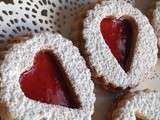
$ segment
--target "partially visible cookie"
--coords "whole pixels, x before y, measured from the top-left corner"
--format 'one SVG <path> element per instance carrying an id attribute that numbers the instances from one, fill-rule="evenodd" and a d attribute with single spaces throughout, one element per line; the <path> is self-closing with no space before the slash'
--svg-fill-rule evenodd
<path id="1" fill-rule="evenodd" d="M 131 93 L 128 93 L 122 97 L 117 101 L 113 107 L 113 114 L 112 112 L 110 120 L 160 120 L 160 92 L 158 91 L 145 90 L 143 91 L 139 91 Z"/>
<path id="2" fill-rule="evenodd" d="M 146 76 L 155 65 L 157 60 L 157 39 L 153 29 L 148 20 L 140 11 L 129 4 L 123 1 L 115 1 L 109 0 L 111 1 L 105 1 L 100 4 L 97 4 L 94 9 L 89 11 L 85 20 L 84 19 L 83 32 L 83 40 L 84 48 L 83 50 L 85 53 L 91 69 L 93 70 L 92 75 L 96 76 L 97 81 L 103 80 L 103 85 L 106 85 L 106 89 L 108 86 L 112 86 L 112 88 L 120 88 L 125 89 L 134 87 L 144 80 Z"/>
<path id="3" fill-rule="evenodd" d="M 53 34 L 48 32 L 39 34 L 41 33 L 35 35 L 31 38 L 25 42 L 17 44 L 10 48 L 4 59 L 0 68 L 1 73 L 0 86 L 0 105 L 4 105 L 6 115 L 13 119 L 20 120 L 50 120 L 54 119 L 59 120 L 80 120 L 82 119 L 91 120 L 91 115 L 93 114 L 94 108 L 95 96 L 93 92 L 94 88 L 94 84 L 91 80 L 91 76 L 90 71 L 86 66 L 85 62 L 83 58 L 80 54 L 78 49 L 74 46 L 73 46 L 72 42 L 58 34 Z M 4 115 L 2 118 L 7 119 Z"/>
<path id="4" fill-rule="evenodd" d="M 102 1 L 104 0 L 98 0 L 96 3 L 92 4 L 88 4 L 81 7 L 80 10 L 77 11 L 77 15 L 76 16 L 73 20 L 71 27 L 70 39 L 71 39 L 76 42 L 73 43 L 77 46 L 81 47 L 80 42 L 81 44 L 81 39 L 83 39 L 82 34 L 83 26 L 83 22 L 85 18 L 88 11 L 89 10 L 93 8 L 94 8 L 94 7 L 96 4 L 101 2 Z M 135 6 L 136 3 L 135 0 L 114 0 L 117 1 L 124 1 L 131 4 L 131 5 Z"/>
<path id="5" fill-rule="evenodd" d="M 160 1 L 157 1 L 156 4 L 156 9 L 154 10 L 152 23 L 156 34 L 158 38 L 158 45 L 160 48 Z"/>

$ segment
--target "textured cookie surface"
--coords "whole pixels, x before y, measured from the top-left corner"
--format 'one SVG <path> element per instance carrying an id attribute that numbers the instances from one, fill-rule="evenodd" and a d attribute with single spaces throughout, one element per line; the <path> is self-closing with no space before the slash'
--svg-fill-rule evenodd
<path id="1" fill-rule="evenodd" d="M 78 13 L 73 20 L 71 27 L 70 39 L 74 40 L 72 41 L 77 41 L 74 43 L 78 46 L 80 46 L 80 39 L 82 39 L 82 37 L 81 33 L 83 29 L 83 21 L 86 16 L 88 10 L 92 9 L 95 5 L 96 4 L 102 0 L 97 0 L 99 1 L 94 4 L 90 4 L 82 6 L 77 12 Z M 135 0 L 118 0 L 121 1 L 126 1 L 128 3 L 132 4 L 134 7 L 136 3 L 135 4 Z"/>
<path id="2" fill-rule="evenodd" d="M 118 1 L 114 0 L 116 1 L 105 1 L 100 4 L 96 5 L 96 7 L 92 10 L 90 10 L 84 22 L 84 24 L 83 37 L 85 41 L 85 45 L 84 45 L 91 67 L 95 70 L 98 77 L 103 77 L 105 84 L 111 83 L 113 86 L 125 88 L 137 86 L 140 81 L 144 79 L 144 77 L 156 63 L 157 59 L 157 49 L 156 45 L 157 43 L 157 39 L 153 29 L 148 20 L 138 9 L 134 8 L 129 4 L 123 1 Z M 121 67 L 118 63 L 114 56 L 112 54 L 108 46 L 109 45 L 106 45 L 100 30 L 100 23 L 106 16 L 113 16 L 117 18 L 117 19 L 123 16 L 128 16 L 134 19 L 134 20 L 138 27 L 138 32 L 136 45 L 134 49 L 134 54 L 131 65 L 130 69 L 131 70 L 126 73 Z"/>
<path id="3" fill-rule="evenodd" d="M 158 38 L 158 46 L 160 46 L 160 2 L 159 0 L 156 4 L 156 10 L 155 8 L 154 13 L 152 23 L 155 30 L 155 32 Z"/>
<path id="4" fill-rule="evenodd" d="M 95 97 L 93 93 L 94 86 L 91 80 L 90 70 L 86 67 L 84 59 L 80 55 L 78 49 L 72 45 L 72 43 L 58 34 L 43 33 L 36 35 L 31 39 L 23 43 L 18 44 L 11 48 L 9 52 L 6 56 L 0 68 L 2 76 L 0 82 L 0 88 L 1 104 L 5 104 L 9 113 L 13 119 L 20 120 L 32 120 L 30 119 L 39 120 L 49 120 L 53 119 L 58 120 L 90 120 L 93 113 Z M 35 54 L 39 51 L 44 49 L 48 49 L 52 51 L 59 59 L 67 74 L 75 90 L 75 91 L 79 98 L 81 103 L 81 108 L 77 109 L 73 109 L 66 107 L 61 106 L 42 103 L 32 100 L 26 97 L 25 96 L 20 87 L 19 80 L 20 74 L 31 67 L 33 63 L 33 59 Z"/>
<path id="5" fill-rule="evenodd" d="M 160 93 L 159 91 L 155 91 L 145 90 L 144 91 L 140 91 L 133 93 L 129 93 L 123 97 L 124 98 L 119 101 L 117 101 L 117 107 L 113 110 L 112 119 L 113 120 L 137 120 L 138 118 L 144 120 L 159 120 L 160 118 Z"/>

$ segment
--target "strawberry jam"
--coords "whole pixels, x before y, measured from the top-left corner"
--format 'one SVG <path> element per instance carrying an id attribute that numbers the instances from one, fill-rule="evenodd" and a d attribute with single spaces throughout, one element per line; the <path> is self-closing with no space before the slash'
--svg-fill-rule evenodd
<path id="1" fill-rule="evenodd" d="M 63 69 L 63 68 L 60 63 L 57 59 L 55 55 L 53 55 L 51 51 L 45 50 L 38 52 L 35 57 L 34 60 L 33 66 L 28 70 L 21 74 L 20 78 L 20 82 L 21 88 L 25 95 L 27 97 L 31 99 L 45 103 L 52 104 L 60 105 L 73 108 L 78 108 L 80 105 L 78 98 L 74 92 L 73 88 L 71 84 L 68 79 L 68 78 Z"/>
<path id="2" fill-rule="evenodd" d="M 116 19 L 113 17 L 107 17 L 102 20 L 100 25 L 101 31 L 101 32 L 106 43 L 109 47 L 112 53 L 117 60 L 118 62 L 125 71 L 126 73 L 129 69 L 128 66 L 131 67 L 127 64 L 131 64 L 129 62 L 132 56 L 131 54 L 133 51 L 133 49 L 132 49 L 134 42 L 133 44 L 134 34 L 133 29 L 133 25 L 129 20 L 120 18 L 121 19 Z M 135 27 L 136 29 L 136 26 Z"/>

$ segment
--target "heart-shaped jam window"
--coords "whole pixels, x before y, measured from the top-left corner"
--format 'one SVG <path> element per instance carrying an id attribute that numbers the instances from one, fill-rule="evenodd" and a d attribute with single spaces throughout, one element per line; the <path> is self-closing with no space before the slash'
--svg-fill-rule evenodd
<path id="1" fill-rule="evenodd" d="M 70 82 L 61 64 L 58 60 L 57 58 L 52 52 L 47 50 L 45 50 L 38 52 L 35 56 L 33 66 L 28 70 L 21 74 L 20 78 L 20 82 L 21 88 L 25 95 L 27 97 L 34 100 L 39 101 L 43 103 L 53 104 L 60 105 L 72 108 L 78 108 L 80 107 L 80 103 L 78 98 L 75 93 L 73 87 Z"/>
<path id="2" fill-rule="evenodd" d="M 136 44 L 137 34 L 137 25 L 133 18 L 129 17 L 130 16 L 125 16 L 118 19 L 115 18 L 115 17 L 109 16 L 111 17 L 107 17 L 102 20 L 100 26 L 101 32 L 106 44 L 108 45 L 112 53 L 117 60 L 120 65 L 124 70 L 126 72 L 128 72 L 130 69 L 134 52 L 135 44 Z"/>

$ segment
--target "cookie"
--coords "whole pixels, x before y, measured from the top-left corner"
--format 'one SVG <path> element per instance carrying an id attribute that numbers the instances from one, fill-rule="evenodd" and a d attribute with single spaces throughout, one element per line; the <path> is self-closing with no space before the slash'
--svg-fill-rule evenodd
<path id="1" fill-rule="evenodd" d="M 157 1 L 156 4 L 156 9 L 154 10 L 152 22 L 154 29 L 158 39 L 158 45 L 160 48 L 160 1 Z"/>
<path id="2" fill-rule="evenodd" d="M 44 119 L 47 120 L 53 119 L 64 120 L 84 120 L 82 119 L 90 120 L 94 110 L 95 95 L 93 94 L 94 85 L 91 80 L 91 76 L 90 71 L 86 66 L 86 64 L 83 58 L 80 54 L 78 49 L 68 40 L 64 38 L 58 34 L 44 33 L 34 35 L 31 39 L 13 46 L 5 56 L 5 58 L 0 68 L 1 70 L 0 88 L 1 104 L 5 105 L 6 114 L 9 115 L 10 119 L 23 120 L 31 120 L 29 119 L 40 120 Z"/>
<path id="3" fill-rule="evenodd" d="M 93 9 L 96 4 L 101 2 L 103 0 L 98 0 L 96 3 L 90 4 L 85 5 L 80 8 L 81 9 L 77 11 L 78 14 L 76 16 L 73 20 L 74 21 L 70 23 L 72 23 L 71 25 L 71 29 L 70 36 L 69 36 L 72 40 L 76 46 L 81 47 L 81 41 L 80 41 L 82 38 L 83 22 L 83 21 L 85 18 L 88 10 Z M 131 5 L 135 6 L 136 3 L 135 0 L 118 0 L 120 1 L 124 1 L 131 4 Z"/>
<path id="4" fill-rule="evenodd" d="M 113 107 L 113 112 L 110 119 L 113 120 L 159 120 L 160 118 L 160 92 L 158 91 L 145 90 L 143 91 L 138 91 L 130 93 L 128 93 L 125 95 L 118 101 L 116 103 Z"/>
<path id="5" fill-rule="evenodd" d="M 114 89 L 118 88 L 125 89 L 132 88 L 138 85 L 141 81 L 145 79 L 146 76 L 155 65 L 157 60 L 157 39 L 153 29 L 148 20 L 139 10 L 133 7 L 129 4 L 123 1 L 114 1 L 105 1 L 100 4 L 97 4 L 94 9 L 89 11 L 84 21 L 83 30 L 83 36 L 84 50 L 86 58 L 92 71 L 92 75 L 95 76 L 96 81 L 98 81 L 102 84 L 107 88 L 111 88 Z"/>

